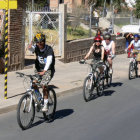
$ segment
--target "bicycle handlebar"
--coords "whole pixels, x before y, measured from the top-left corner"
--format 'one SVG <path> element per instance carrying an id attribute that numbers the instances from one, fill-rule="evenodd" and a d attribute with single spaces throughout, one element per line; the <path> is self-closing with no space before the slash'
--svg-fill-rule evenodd
<path id="1" fill-rule="evenodd" d="M 102 63 L 104 63 L 100 61 L 93 64 L 91 63 L 89 63 L 84 60 L 80 60 L 79 63 L 82 64 L 86 64 L 91 65 L 89 66 L 96 65 Z"/>
<path id="2" fill-rule="evenodd" d="M 27 75 L 23 73 L 19 72 L 16 72 L 16 74 L 17 74 L 21 77 L 27 76 L 28 77 L 32 80 L 36 78 L 34 77 L 39 78 L 40 78 L 40 76 L 36 74 L 37 75 Z"/>

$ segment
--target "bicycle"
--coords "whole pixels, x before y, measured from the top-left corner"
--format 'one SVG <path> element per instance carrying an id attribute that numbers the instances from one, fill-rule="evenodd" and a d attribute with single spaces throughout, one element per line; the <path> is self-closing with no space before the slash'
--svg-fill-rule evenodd
<path id="1" fill-rule="evenodd" d="M 103 76 L 100 72 L 98 64 L 99 65 L 102 66 L 100 65 L 101 63 L 102 62 L 98 62 L 94 64 L 85 62 L 85 61 L 82 60 L 78 63 L 83 64 L 88 64 L 90 67 L 90 71 L 87 77 L 85 78 L 83 86 L 83 95 L 84 99 L 86 102 L 90 101 L 93 97 L 97 96 L 95 95 L 102 96 L 103 94 L 104 89 L 103 85 L 105 83 L 103 83 L 104 81 Z M 96 65 L 95 69 L 94 67 L 93 69 L 93 65 Z M 94 92 L 94 90 L 96 87 L 96 92 Z"/>
<path id="2" fill-rule="evenodd" d="M 41 93 L 39 94 L 35 92 L 34 85 L 36 85 L 40 88 L 41 86 L 39 82 L 35 82 L 33 81 L 39 78 L 39 75 L 27 75 L 23 73 L 17 72 L 15 73 L 19 75 L 19 77 L 29 77 L 30 81 L 30 87 L 26 92 L 21 98 L 19 101 L 17 108 L 17 119 L 18 125 L 22 128 L 20 129 L 25 130 L 29 128 L 30 128 L 34 120 L 35 116 L 35 110 L 40 113 L 43 106 L 43 95 Z M 48 87 L 48 112 L 42 112 L 45 120 L 49 122 L 53 121 L 56 109 L 57 100 L 56 98 L 56 94 L 53 88 L 49 86 Z"/>
<path id="3" fill-rule="evenodd" d="M 129 66 L 129 71 L 128 76 L 129 80 L 133 79 L 137 77 L 138 77 L 138 67 L 137 63 L 138 65 L 137 61 L 137 57 L 135 57 L 139 54 L 137 53 L 140 53 L 140 51 L 132 53 L 132 58 L 130 59 Z"/>

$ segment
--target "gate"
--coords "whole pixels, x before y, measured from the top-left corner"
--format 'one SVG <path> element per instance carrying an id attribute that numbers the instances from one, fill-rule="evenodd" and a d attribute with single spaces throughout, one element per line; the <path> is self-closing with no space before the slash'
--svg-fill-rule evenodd
<path id="1" fill-rule="evenodd" d="M 41 32 L 45 34 L 46 36 L 46 43 L 52 47 L 55 53 L 55 56 L 61 56 L 62 54 L 62 26 L 61 28 L 62 22 L 62 14 L 59 12 L 28 12 L 30 11 L 26 12 L 27 16 L 26 17 L 26 23 L 25 40 L 25 45 L 28 46 L 32 40 L 36 33 Z M 27 50 L 25 54 L 26 55 L 30 54 Z"/>

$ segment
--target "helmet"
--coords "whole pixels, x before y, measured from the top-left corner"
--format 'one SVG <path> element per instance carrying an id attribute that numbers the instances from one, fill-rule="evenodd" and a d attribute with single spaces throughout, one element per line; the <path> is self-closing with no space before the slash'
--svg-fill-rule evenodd
<path id="1" fill-rule="evenodd" d="M 45 42 L 45 35 L 41 33 L 37 33 L 34 38 L 34 42 L 36 43 L 41 42 Z"/>
<path id="2" fill-rule="evenodd" d="M 135 33 L 134 38 L 139 38 L 139 36 L 140 35 L 136 34 Z"/>
<path id="3" fill-rule="evenodd" d="M 110 40 L 111 39 L 111 35 L 108 33 L 107 32 L 104 36 L 105 41 L 106 40 Z"/>
<path id="4" fill-rule="evenodd" d="M 94 42 L 101 42 L 103 40 L 99 37 L 95 37 L 94 40 Z"/>

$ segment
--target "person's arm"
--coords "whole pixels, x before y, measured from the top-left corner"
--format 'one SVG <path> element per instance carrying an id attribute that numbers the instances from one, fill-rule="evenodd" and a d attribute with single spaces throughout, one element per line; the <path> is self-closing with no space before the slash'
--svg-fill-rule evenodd
<path id="1" fill-rule="evenodd" d="M 132 42 L 131 42 L 127 49 L 128 51 L 129 47 L 130 49 L 133 44 Z"/>
<path id="2" fill-rule="evenodd" d="M 46 63 L 43 71 L 38 73 L 41 75 L 44 75 L 45 73 L 49 68 L 52 63 L 53 56 L 51 55 L 50 55 L 46 58 L 44 59 L 46 59 Z"/>
<path id="3" fill-rule="evenodd" d="M 85 61 L 88 57 L 89 57 L 92 52 L 94 48 L 94 44 L 93 44 L 90 49 L 89 51 L 84 58 Z"/>
<path id="4" fill-rule="evenodd" d="M 104 58 L 104 47 L 102 45 L 102 49 L 101 47 L 102 50 L 101 59 L 103 62 Z"/>
<path id="5" fill-rule="evenodd" d="M 112 44 L 112 55 L 115 55 L 115 52 L 116 46 L 114 42 Z"/>
<path id="6" fill-rule="evenodd" d="M 29 50 L 34 53 L 35 51 L 35 46 L 33 46 L 32 42 L 31 42 L 28 47 Z"/>

